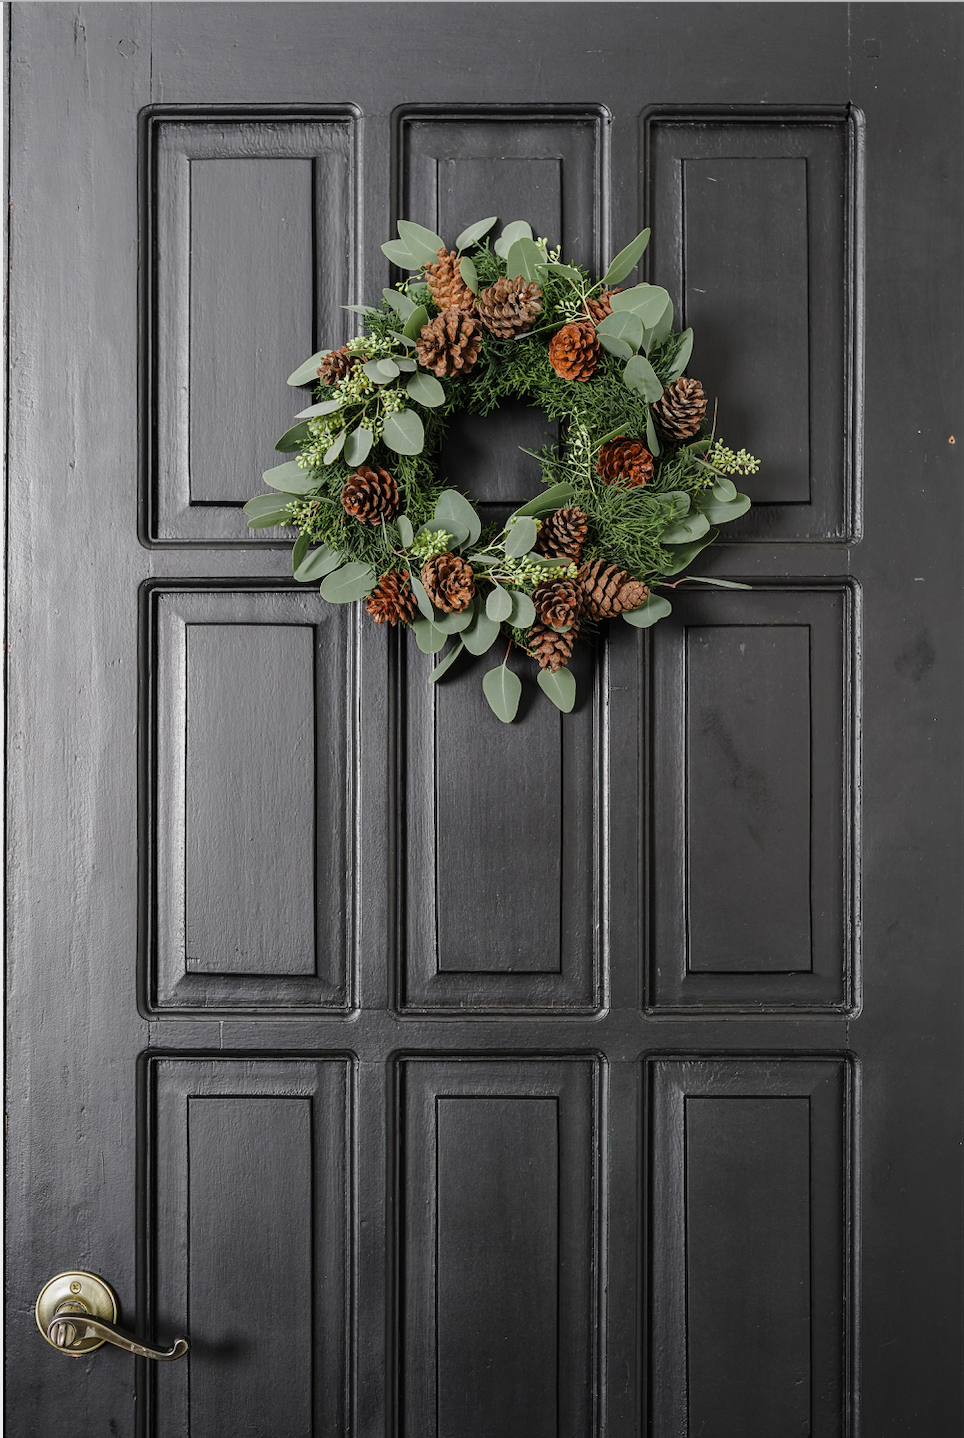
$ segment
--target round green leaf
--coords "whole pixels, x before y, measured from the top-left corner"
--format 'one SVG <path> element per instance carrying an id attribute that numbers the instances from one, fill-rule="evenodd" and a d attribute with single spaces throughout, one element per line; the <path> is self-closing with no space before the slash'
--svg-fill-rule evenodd
<path id="1" fill-rule="evenodd" d="M 426 618 L 418 618 L 413 621 L 410 626 L 415 634 L 417 645 L 422 652 L 432 654 L 437 653 L 444 645 L 449 636 L 434 623 Z"/>
<path id="2" fill-rule="evenodd" d="M 534 604 L 529 595 L 520 590 L 511 590 L 510 594 L 513 602 L 513 606 L 509 618 L 510 624 L 519 629 L 527 629 L 535 622 L 536 614 Z"/>
<path id="3" fill-rule="evenodd" d="M 669 575 L 678 573 L 688 566 L 697 555 L 717 538 L 719 530 L 712 526 L 705 535 L 692 543 L 677 546 L 673 552 L 673 558 L 671 564 L 663 569 L 663 573 Z"/>
<path id="4" fill-rule="evenodd" d="M 709 528 L 709 521 L 704 514 L 696 510 L 670 525 L 660 536 L 660 543 L 665 546 L 671 546 L 687 544 L 702 537 Z"/>
<path id="5" fill-rule="evenodd" d="M 468 530 L 468 542 L 474 545 L 480 536 L 482 527 L 481 520 L 471 503 L 457 491 L 448 488 L 442 492 L 435 506 L 434 519 L 441 521 L 452 520 Z"/>
<path id="6" fill-rule="evenodd" d="M 514 221 L 505 226 L 500 237 L 494 244 L 495 253 L 503 259 L 507 258 L 511 245 L 517 240 L 524 237 L 532 240 L 532 229 L 527 221 Z"/>
<path id="7" fill-rule="evenodd" d="M 613 296 L 611 301 L 613 312 L 631 311 L 637 315 L 644 327 L 654 327 L 665 312 L 667 305 L 671 304 L 670 297 L 665 288 L 644 283 Z"/>
<path id="8" fill-rule="evenodd" d="M 622 618 L 631 626 L 645 629 L 672 612 L 672 607 L 669 601 L 663 596 L 651 593 L 642 605 L 633 610 L 622 612 Z"/>
<path id="9" fill-rule="evenodd" d="M 289 429 L 278 441 L 275 446 L 276 451 L 283 453 L 298 451 L 309 437 L 308 424 L 304 421 Z"/>
<path id="10" fill-rule="evenodd" d="M 513 603 L 511 595 L 502 586 L 495 584 L 486 601 L 486 612 L 489 618 L 498 623 L 507 620 L 512 611 Z"/>
<path id="11" fill-rule="evenodd" d="M 477 270 L 475 265 L 471 258 L 467 256 L 462 256 L 460 263 L 460 275 L 463 282 L 474 294 L 479 294 L 479 282 Z"/>
<path id="12" fill-rule="evenodd" d="M 477 222 L 467 227 L 460 233 L 455 242 L 457 250 L 461 250 L 475 243 L 485 236 L 496 222 L 498 216 L 493 216 Z"/>
<path id="13" fill-rule="evenodd" d="M 703 493 L 698 498 L 697 502 L 700 510 L 710 524 L 717 525 L 733 521 L 747 512 L 751 505 L 750 497 L 738 492 L 733 500 L 719 500 L 711 493 Z"/>
<path id="14" fill-rule="evenodd" d="M 414 340 L 419 336 L 422 327 L 428 323 L 428 311 L 424 305 L 419 305 L 407 319 L 403 328 L 403 337 Z"/>
<path id="15" fill-rule="evenodd" d="M 448 518 L 434 518 L 421 527 L 418 533 L 444 533 L 448 535 L 451 541 L 451 547 L 456 548 L 468 542 L 469 538 L 469 531 L 467 525 L 449 516 Z"/>
<path id="16" fill-rule="evenodd" d="M 389 374 L 382 370 L 381 365 L 386 362 L 377 360 L 369 360 L 363 366 L 363 371 L 370 380 L 379 385 L 384 385 L 397 376 L 398 372 L 397 368 L 392 364 L 393 373 Z"/>
<path id="17" fill-rule="evenodd" d="M 722 502 L 729 502 L 736 498 L 738 492 L 734 483 L 728 476 L 720 475 L 716 479 L 710 492 L 715 499 Z"/>
<path id="18" fill-rule="evenodd" d="M 382 253 L 394 264 L 400 268 L 415 271 L 421 269 L 425 261 L 414 257 L 403 242 L 397 240 L 383 243 L 381 247 Z"/>
<path id="19" fill-rule="evenodd" d="M 370 592 L 375 580 L 374 570 L 368 565 L 354 561 L 328 574 L 321 584 L 320 589 L 321 596 L 327 601 L 333 603 L 349 603 L 363 598 Z"/>
<path id="20" fill-rule="evenodd" d="M 318 480 L 294 461 L 289 461 L 284 464 L 265 471 L 262 476 L 266 484 L 273 489 L 281 491 L 287 494 L 304 495 L 318 488 Z"/>
<path id="21" fill-rule="evenodd" d="M 318 369 L 324 356 L 330 353 L 331 349 L 325 349 L 312 356 L 298 367 L 287 379 L 287 385 L 296 387 L 312 385 L 318 378 Z"/>
<path id="22" fill-rule="evenodd" d="M 424 446 L 424 431 L 421 419 L 414 410 L 404 409 L 400 411 L 389 413 L 385 418 L 383 438 L 385 445 L 397 453 L 411 455 L 419 453 Z"/>
<path id="23" fill-rule="evenodd" d="M 465 648 L 474 655 L 480 655 L 486 652 L 495 641 L 500 631 L 500 623 L 488 615 L 484 606 L 478 603 L 473 622 L 463 633 Z"/>
<path id="24" fill-rule="evenodd" d="M 356 466 L 364 462 L 371 449 L 373 441 L 373 435 L 371 430 L 360 426 L 349 434 L 346 439 L 344 449 L 344 457 L 347 465 Z"/>
<path id="25" fill-rule="evenodd" d="M 544 263 L 545 257 L 542 251 L 531 238 L 523 236 L 515 240 L 509 248 L 506 260 L 508 278 L 521 277 L 530 282 L 535 280 L 537 267 Z"/>
<path id="26" fill-rule="evenodd" d="M 396 363 L 391 358 L 386 358 L 376 361 L 376 366 L 381 376 L 389 380 L 397 377 L 400 371 Z"/>
<path id="27" fill-rule="evenodd" d="M 602 343 L 605 338 L 621 340 L 627 343 L 632 350 L 637 350 L 643 342 L 643 325 L 638 315 L 632 311 L 615 311 L 603 319 L 597 327 L 597 335 Z"/>
<path id="28" fill-rule="evenodd" d="M 504 723 L 511 723 L 517 714 L 522 691 L 521 681 L 516 674 L 503 664 L 487 672 L 482 681 L 483 692 L 494 713 Z"/>
<path id="29" fill-rule="evenodd" d="M 400 372 L 412 373 L 416 372 L 417 367 L 415 361 L 405 357 L 395 356 L 393 362 Z M 407 340 L 406 343 L 411 343 Z"/>
<path id="30" fill-rule="evenodd" d="M 548 669 L 540 669 L 537 677 L 539 686 L 556 707 L 564 713 L 570 713 L 574 707 L 576 695 L 576 683 L 573 674 L 564 666 L 554 672 Z"/>
<path id="31" fill-rule="evenodd" d="M 434 621 L 437 627 L 449 634 L 460 633 L 468 628 L 473 623 L 474 612 L 471 606 L 466 609 L 457 613 L 445 614 L 437 617 Z"/>
<path id="32" fill-rule="evenodd" d="M 406 384 L 406 392 L 412 399 L 426 407 L 437 407 L 445 402 L 445 391 L 439 380 L 432 375 L 422 372 L 416 372 Z"/>
<path id="33" fill-rule="evenodd" d="M 445 674 L 457 658 L 463 651 L 465 647 L 461 639 L 456 642 L 451 650 L 445 657 L 433 670 L 429 677 L 430 681 L 434 683 Z"/>
<path id="34" fill-rule="evenodd" d="M 311 552 L 299 565 L 294 571 L 294 578 L 300 582 L 305 583 L 317 581 L 332 573 L 342 561 L 343 557 L 338 551 L 330 549 L 327 545 L 323 545 Z"/>
<path id="35" fill-rule="evenodd" d="M 629 343 L 622 339 L 607 334 L 599 335 L 600 344 L 609 352 L 620 358 L 628 359 L 635 353 Z"/>
<path id="36" fill-rule="evenodd" d="M 663 386 L 648 359 L 638 353 L 628 360 L 623 372 L 623 381 L 626 386 L 640 395 L 646 403 L 654 403 L 662 397 Z"/>
<path id="37" fill-rule="evenodd" d="M 511 558 L 518 558 L 530 551 L 535 543 L 538 533 L 534 519 L 527 517 L 518 518 L 508 529 L 505 545 L 505 554 Z"/>

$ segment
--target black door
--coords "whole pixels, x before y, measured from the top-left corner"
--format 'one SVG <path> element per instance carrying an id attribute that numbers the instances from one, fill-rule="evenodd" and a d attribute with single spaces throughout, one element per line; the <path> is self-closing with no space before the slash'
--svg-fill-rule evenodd
<path id="1" fill-rule="evenodd" d="M 10 246 L 8 1431 L 208 1438 L 586 1438 L 828 1438 L 957 1432 L 959 886 L 959 453 L 960 7 L 950 5 L 118 5 L 10 6 Z M 488 713 L 472 671 L 429 690 L 426 657 L 292 581 L 289 548 L 241 514 L 294 408 L 283 379 L 307 354 L 352 333 L 347 311 L 389 282 L 380 244 L 406 216 L 445 234 L 487 213 L 524 219 L 596 271 L 646 223 L 653 227 L 648 276 L 667 286 L 698 340 L 691 370 L 719 400 L 718 431 L 761 456 L 751 511 L 704 560 L 703 570 L 753 588 L 688 594 L 653 631 L 616 633 L 582 658 L 584 701 L 569 718 L 535 703 L 509 728 Z M 37 1333 L 32 1305 L 50 1276 L 76 1267 L 102 1274 L 119 1293 L 122 1326 L 163 1343 L 188 1333 L 188 1358 L 156 1365 L 110 1348 L 67 1359 Z M 446 477 L 493 506 L 529 497 L 517 446 L 541 444 L 546 421 L 523 407 L 452 432 Z"/>

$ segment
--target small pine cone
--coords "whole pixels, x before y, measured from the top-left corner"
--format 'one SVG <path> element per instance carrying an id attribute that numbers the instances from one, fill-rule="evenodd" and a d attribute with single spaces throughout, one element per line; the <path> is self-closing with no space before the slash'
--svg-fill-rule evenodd
<path id="1" fill-rule="evenodd" d="M 339 349 L 330 352 L 324 356 L 317 372 L 322 382 L 327 385 L 332 385 L 346 377 L 359 362 L 359 358 L 349 352 L 346 345 Z"/>
<path id="2" fill-rule="evenodd" d="M 569 507 L 552 512 L 543 522 L 535 546 L 536 551 L 550 558 L 563 558 L 578 562 L 587 536 L 588 525 L 585 513 L 579 507 Z"/>
<path id="3" fill-rule="evenodd" d="M 450 552 L 446 552 L 427 561 L 422 570 L 422 582 L 433 604 L 444 613 L 462 612 L 468 607 L 474 595 L 475 589 L 473 570 L 466 560 Z"/>
<path id="4" fill-rule="evenodd" d="M 438 263 L 425 266 L 426 281 L 434 302 L 441 311 L 455 310 L 466 313 L 472 311 L 477 298 L 461 278 L 457 251 L 446 252 L 444 246 L 437 251 Z"/>
<path id="5" fill-rule="evenodd" d="M 344 485 L 341 498 L 346 513 L 361 522 L 377 526 L 384 520 L 393 518 L 399 511 L 399 493 L 395 479 L 388 471 L 360 466 L 356 473 L 352 474 Z"/>
<path id="6" fill-rule="evenodd" d="M 481 343 L 481 333 L 477 320 L 453 308 L 443 312 L 427 325 L 422 326 L 416 345 L 416 357 L 419 365 L 434 372 L 439 378 L 468 373 L 477 360 Z"/>
<path id="7" fill-rule="evenodd" d="M 612 313 L 612 296 L 620 292 L 619 288 L 603 291 L 599 296 L 586 302 L 586 307 L 589 317 L 597 324 Z"/>
<path id="8" fill-rule="evenodd" d="M 500 277 L 494 284 L 481 292 L 477 300 L 479 317 L 492 334 L 503 339 L 526 332 L 534 325 L 542 309 L 541 290 L 535 282 L 528 282 L 521 276 L 512 278 Z"/>
<path id="9" fill-rule="evenodd" d="M 644 602 L 648 594 L 647 586 L 641 581 L 630 578 L 628 574 L 602 559 L 596 559 L 585 564 L 579 569 L 578 579 L 583 591 L 584 612 L 594 619 L 601 619 L 637 608 Z"/>
<path id="10" fill-rule="evenodd" d="M 409 581 L 408 573 L 395 569 L 382 575 L 366 602 L 366 610 L 378 624 L 387 623 L 393 625 L 410 623 L 416 611 L 417 603 Z"/>
<path id="11" fill-rule="evenodd" d="M 618 479 L 624 481 L 627 488 L 643 485 L 654 475 L 654 457 L 640 440 L 620 436 L 601 446 L 595 472 L 609 485 Z"/>
<path id="12" fill-rule="evenodd" d="M 599 362 L 600 346 L 593 325 L 587 321 L 576 321 L 565 326 L 554 335 L 549 344 L 548 351 L 550 361 L 557 373 L 564 379 L 585 382 L 591 379 Z"/>
<path id="13" fill-rule="evenodd" d="M 528 644 L 530 653 L 537 659 L 540 667 L 554 672 L 566 665 L 571 656 L 578 629 L 577 623 L 563 633 L 537 620 L 528 630 Z"/>
<path id="14" fill-rule="evenodd" d="M 573 579 L 549 579 L 539 584 L 533 592 L 532 597 L 538 618 L 541 623 L 558 630 L 567 628 L 577 621 L 582 605 L 582 591 L 580 585 Z"/>
<path id="15" fill-rule="evenodd" d="M 652 413 L 659 433 L 670 440 L 682 441 L 698 433 L 705 415 L 708 401 L 701 384 L 698 380 L 682 378 L 666 387 L 660 400 L 652 405 Z"/>

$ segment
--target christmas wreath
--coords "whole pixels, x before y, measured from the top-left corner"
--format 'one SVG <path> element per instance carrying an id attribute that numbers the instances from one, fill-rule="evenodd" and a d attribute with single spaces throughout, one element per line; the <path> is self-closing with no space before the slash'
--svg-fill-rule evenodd
<path id="1" fill-rule="evenodd" d="M 430 675 L 436 682 L 464 651 L 481 656 L 502 639 L 506 650 L 482 680 L 486 700 L 504 723 L 515 718 L 523 686 L 506 662 L 514 645 L 536 660 L 539 686 L 563 713 L 575 705 L 575 682 L 568 665 L 577 636 L 589 636 L 599 622 L 616 616 L 641 629 L 671 612 L 664 590 L 718 534 L 718 526 L 744 514 L 750 505 L 731 477 L 755 472 L 759 462 L 742 450 L 736 454 L 705 429 L 707 398 L 699 381 L 685 376 L 692 349 L 692 330 L 673 331 L 673 304 L 665 289 L 646 283 L 618 289 L 643 255 L 650 231 L 637 235 L 595 283 L 582 267 L 567 264 L 523 221 L 510 222 L 490 248 L 495 216 L 465 228 L 450 251 L 440 236 L 411 221 L 398 221 L 399 238 L 381 246 L 388 259 L 413 277 L 384 292 L 379 306 L 345 306 L 363 316 L 363 333 L 339 348 L 316 353 L 289 377 L 289 385 L 314 387 L 315 400 L 277 443 L 276 450 L 298 456 L 264 473 L 269 490 L 244 506 L 251 529 L 285 525 L 298 531 L 292 556 L 296 580 L 320 583 L 320 595 L 332 604 L 362 601 L 375 623 L 410 626 L 421 651 L 434 655 L 451 644 Z M 448 417 L 460 411 L 486 415 L 510 398 L 521 398 L 562 423 L 562 444 L 534 454 L 545 487 L 501 524 L 484 527 L 470 499 L 440 481 L 436 464 Z"/>

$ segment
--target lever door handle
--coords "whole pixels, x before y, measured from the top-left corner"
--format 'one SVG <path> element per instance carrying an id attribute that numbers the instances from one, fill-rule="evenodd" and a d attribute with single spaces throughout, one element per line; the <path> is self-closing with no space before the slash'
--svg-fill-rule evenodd
<path id="1" fill-rule="evenodd" d="M 185 1355 L 189 1347 L 188 1339 L 181 1336 L 175 1338 L 172 1347 L 166 1350 L 141 1342 L 116 1326 L 117 1301 L 112 1289 L 101 1277 L 85 1271 L 73 1271 L 58 1275 L 47 1283 L 38 1298 L 35 1311 L 38 1327 L 49 1345 L 68 1356 L 81 1356 L 109 1343 L 136 1355 L 157 1361 L 173 1361 Z"/>

